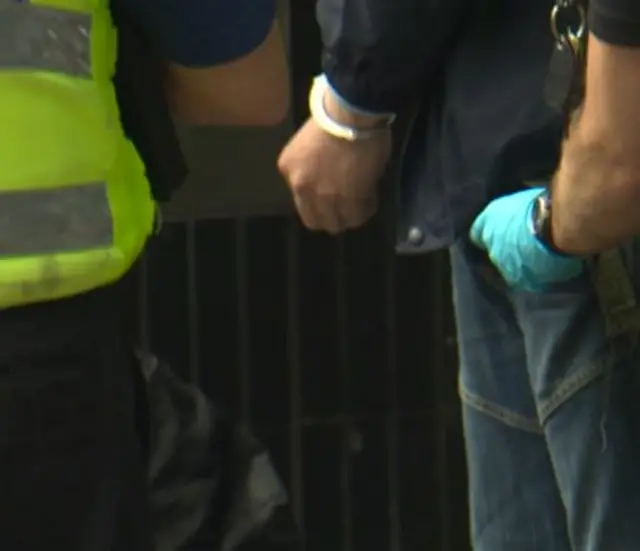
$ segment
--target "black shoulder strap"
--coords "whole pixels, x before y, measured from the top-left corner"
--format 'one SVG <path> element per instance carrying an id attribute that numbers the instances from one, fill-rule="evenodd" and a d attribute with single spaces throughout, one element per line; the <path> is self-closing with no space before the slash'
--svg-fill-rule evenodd
<path id="1" fill-rule="evenodd" d="M 113 18 L 119 34 L 117 67 L 114 81 L 124 130 L 136 147 L 145 165 L 148 178 L 155 198 L 159 201 L 168 201 L 175 190 L 183 185 L 188 174 L 188 169 L 164 93 L 165 69 L 164 61 L 156 53 L 139 24 L 120 5 L 119 0 L 113 0 L 111 6 Z"/>

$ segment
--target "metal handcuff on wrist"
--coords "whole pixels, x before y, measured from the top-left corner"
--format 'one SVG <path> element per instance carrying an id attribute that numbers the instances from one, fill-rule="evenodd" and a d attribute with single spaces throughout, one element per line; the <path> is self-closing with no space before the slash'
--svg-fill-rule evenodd
<path id="1" fill-rule="evenodd" d="M 314 80 L 309 96 L 309 106 L 311 117 L 318 127 L 328 134 L 336 138 L 350 142 L 362 141 L 370 139 L 380 135 L 380 132 L 389 128 L 395 120 L 395 115 L 391 114 L 383 116 L 378 124 L 372 127 L 362 128 L 345 124 L 337 121 L 332 118 L 327 111 L 325 105 L 325 97 L 330 88 L 325 75 L 319 75 Z"/>

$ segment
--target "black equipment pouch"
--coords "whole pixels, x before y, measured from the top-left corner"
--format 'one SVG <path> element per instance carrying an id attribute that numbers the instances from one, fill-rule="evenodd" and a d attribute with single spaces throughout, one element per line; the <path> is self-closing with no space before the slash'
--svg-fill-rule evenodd
<path id="1" fill-rule="evenodd" d="M 188 169 L 171 115 L 168 103 L 164 94 L 165 68 L 164 62 L 156 52 L 138 23 L 120 5 L 120 0 L 114 0 L 111 4 L 112 16 L 118 31 L 118 59 L 114 82 L 124 130 L 128 138 L 134 143 L 146 168 L 146 173 L 155 199 L 161 202 L 169 200 L 174 192 L 183 185 L 188 174 Z"/>

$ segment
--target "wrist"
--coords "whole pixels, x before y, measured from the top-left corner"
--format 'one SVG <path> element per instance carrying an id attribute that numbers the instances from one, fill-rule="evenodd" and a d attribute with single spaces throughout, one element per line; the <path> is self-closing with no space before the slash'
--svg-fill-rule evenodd
<path id="1" fill-rule="evenodd" d="M 553 223 L 553 213 L 552 202 L 549 190 L 543 189 L 533 200 L 530 206 L 529 213 L 529 218 L 533 235 L 541 246 L 548 252 L 557 256 L 565 258 L 572 258 L 572 256 L 559 247 L 555 238 Z"/>
<path id="2" fill-rule="evenodd" d="M 382 114 L 366 113 L 362 111 L 353 109 L 349 106 L 333 91 L 331 87 L 327 87 L 324 97 L 324 106 L 327 113 L 332 119 L 341 124 L 353 127 L 365 129 L 379 128 L 389 121 L 394 116 L 390 114 Z"/>
<path id="3" fill-rule="evenodd" d="M 607 201 L 611 196 L 609 189 L 616 189 L 616 185 L 609 180 L 610 187 L 606 193 L 596 198 L 589 192 L 588 188 L 575 186 L 571 181 L 578 181 L 575 174 L 567 171 L 561 166 L 554 179 L 553 193 L 554 201 L 554 207 L 550 221 L 551 229 L 556 246 L 567 254 L 582 257 L 589 256 L 613 247 L 617 244 L 618 240 L 610 240 L 606 238 L 606 232 L 602 230 L 610 228 L 621 218 L 614 216 L 607 216 Z M 587 171 L 588 176 L 582 178 L 582 181 L 590 179 L 595 171 L 591 172 Z M 625 207 L 620 207 L 608 212 L 621 213 Z M 608 220 L 607 224 L 598 223 L 597 218 Z M 628 200 L 625 205 L 633 204 L 633 200 Z M 576 189 L 581 190 L 577 194 Z M 593 216 L 599 212 L 599 216 Z"/>
<path id="4" fill-rule="evenodd" d="M 567 198 L 566 189 L 566 179 L 567 175 L 565 167 L 562 162 L 560 167 L 554 176 L 552 185 L 554 201 L 554 209 L 550 214 L 550 218 L 549 222 L 550 230 L 553 236 L 554 242 L 559 249 L 568 253 L 578 250 L 572 246 L 571 240 L 567 241 L 567 234 L 564 225 L 559 223 L 559 218 L 558 214 L 562 212 L 565 200 Z"/>
<path id="5" fill-rule="evenodd" d="M 352 142 L 370 139 L 382 136 L 388 136 L 389 128 L 394 121 L 394 116 L 376 115 L 369 115 L 361 113 L 355 113 L 350 110 L 336 93 L 331 91 L 325 76 L 320 74 L 314 81 L 309 96 L 309 106 L 311 117 L 318 127 L 333 137 Z"/>

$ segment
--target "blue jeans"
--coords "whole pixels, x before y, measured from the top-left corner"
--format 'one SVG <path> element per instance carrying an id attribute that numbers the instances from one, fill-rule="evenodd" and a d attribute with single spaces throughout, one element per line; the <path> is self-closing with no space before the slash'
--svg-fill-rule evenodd
<path id="1" fill-rule="evenodd" d="M 504 283 L 483 253 L 468 242 L 459 242 L 451 250 L 460 361 L 460 382 L 470 486 L 472 540 L 474 551 L 631 551 L 640 547 L 640 349 L 637 343 L 640 320 L 633 290 L 634 250 L 609 255 L 577 280 L 557 285 L 544 295 L 511 290 Z"/>

